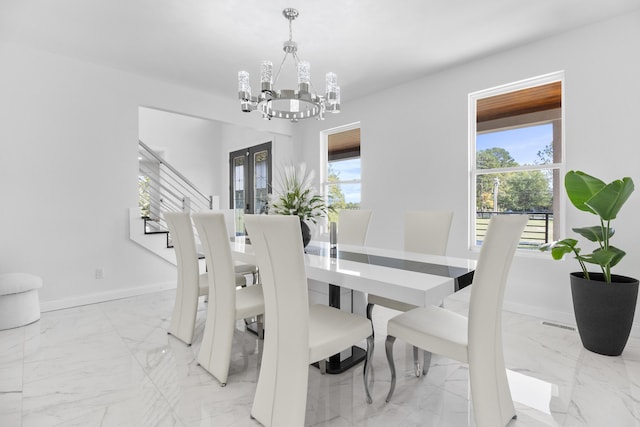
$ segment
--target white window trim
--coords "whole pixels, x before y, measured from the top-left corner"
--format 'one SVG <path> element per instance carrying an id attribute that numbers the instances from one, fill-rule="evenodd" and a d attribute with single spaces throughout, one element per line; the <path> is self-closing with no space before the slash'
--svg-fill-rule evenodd
<path id="1" fill-rule="evenodd" d="M 479 252 L 480 246 L 476 245 L 475 231 L 476 201 L 476 187 L 475 178 L 478 173 L 476 166 L 476 137 L 477 131 L 476 127 L 477 113 L 476 108 L 477 100 L 519 90 L 560 81 L 562 90 L 561 97 L 562 101 L 561 110 L 562 129 L 561 134 L 561 162 L 552 164 L 532 167 L 527 166 L 512 168 L 508 168 L 508 171 L 535 169 L 558 169 L 562 183 L 565 173 L 566 164 L 565 135 L 565 107 L 566 103 L 565 90 L 565 78 L 564 71 L 559 71 L 470 93 L 468 97 L 468 178 L 469 191 L 468 208 L 468 240 L 469 250 L 473 252 Z M 558 191 L 558 203 L 560 214 L 554 213 L 554 221 L 559 221 L 558 228 L 564 234 L 565 215 L 566 209 L 564 185 Z M 541 256 L 547 255 L 529 250 L 518 250 L 517 254 L 535 254 Z M 501 169 L 492 169 L 492 174 Z M 560 239 L 564 236 L 555 236 L 556 239 Z"/>
<path id="2" fill-rule="evenodd" d="M 360 121 L 321 131 L 320 134 L 320 179 L 321 191 L 325 201 L 328 196 L 328 192 L 327 190 L 329 185 L 328 178 L 328 140 L 330 135 L 343 132 L 350 130 L 361 128 Z M 339 181 L 338 184 L 361 183 L 361 179 L 359 180 Z M 361 178 L 362 176 L 362 166 L 361 168 Z"/>

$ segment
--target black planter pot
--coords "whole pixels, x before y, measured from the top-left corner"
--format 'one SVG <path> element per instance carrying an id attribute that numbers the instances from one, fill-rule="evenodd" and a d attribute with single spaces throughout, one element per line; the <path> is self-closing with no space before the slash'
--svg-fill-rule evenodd
<path id="1" fill-rule="evenodd" d="M 311 239 L 311 232 L 309 227 L 304 220 L 301 219 L 300 221 L 302 237 L 303 245 L 306 249 L 306 247 L 309 243 Z"/>
<path id="2" fill-rule="evenodd" d="M 575 272 L 570 275 L 573 304 L 579 334 L 584 347 L 589 350 L 596 353 L 611 356 L 617 356 L 621 354 L 627 342 L 633 322 L 638 292 L 639 280 L 623 276 L 612 275 L 612 283 L 605 283 L 603 273 L 589 273 L 590 280 L 585 279 L 583 272 Z"/>

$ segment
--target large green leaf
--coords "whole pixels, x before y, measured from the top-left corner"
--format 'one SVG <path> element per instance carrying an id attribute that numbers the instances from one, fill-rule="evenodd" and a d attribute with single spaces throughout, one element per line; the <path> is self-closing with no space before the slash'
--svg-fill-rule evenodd
<path id="1" fill-rule="evenodd" d="M 586 262 L 603 266 L 607 266 L 612 267 L 616 265 L 626 254 L 625 252 L 615 247 L 611 246 L 606 250 L 604 249 L 598 249 L 590 254 L 582 256 L 582 259 Z"/>
<path id="2" fill-rule="evenodd" d="M 595 213 L 592 208 L 585 203 L 593 197 L 597 193 L 607 185 L 599 179 L 580 171 L 569 171 L 565 176 L 565 187 L 567 195 L 574 206 L 580 210 Z"/>
<path id="3" fill-rule="evenodd" d="M 590 241 L 595 242 L 603 242 L 607 239 L 604 235 L 606 228 L 599 226 L 590 226 L 592 227 L 575 228 L 571 229 L 575 232 L 586 238 Z M 614 235 L 615 231 L 613 228 L 608 228 L 609 238 Z"/>
<path id="4" fill-rule="evenodd" d="M 619 263 L 626 254 L 624 251 L 610 245 L 609 249 L 610 251 L 614 251 L 615 255 L 611 262 L 610 267 L 613 267 Z"/>
<path id="5" fill-rule="evenodd" d="M 607 185 L 603 188 L 591 198 L 584 202 L 587 206 L 604 220 L 607 221 L 615 219 L 618 213 L 631 194 L 634 190 L 634 184 L 631 178 L 626 177 L 621 180 L 616 180 Z"/>
<path id="6" fill-rule="evenodd" d="M 579 253 L 580 249 L 575 247 L 578 242 L 574 239 L 567 238 L 563 240 L 547 243 L 539 246 L 539 250 L 544 252 L 547 251 L 551 251 L 553 259 L 558 260 L 562 258 L 566 254 L 575 251 Z"/>

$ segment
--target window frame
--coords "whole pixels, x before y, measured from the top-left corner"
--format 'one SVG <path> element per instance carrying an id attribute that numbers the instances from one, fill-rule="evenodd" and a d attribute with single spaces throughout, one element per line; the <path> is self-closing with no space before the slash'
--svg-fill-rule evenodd
<path id="1" fill-rule="evenodd" d="M 476 200 L 476 182 L 479 175 L 509 172 L 516 172 L 538 170 L 558 170 L 559 182 L 553 189 L 554 205 L 559 212 L 553 212 L 554 220 L 554 239 L 561 239 L 564 234 L 565 212 L 565 192 L 562 183 L 566 168 L 565 133 L 565 107 L 566 103 L 565 92 L 565 78 L 564 71 L 555 72 L 510 83 L 470 93 L 468 97 L 468 183 L 469 187 L 468 212 L 468 243 L 470 251 L 479 251 L 481 246 L 477 244 L 476 235 L 476 215 L 477 211 Z M 479 171 L 476 167 L 476 139 L 478 134 L 477 125 L 477 100 L 556 82 L 561 82 L 561 99 L 560 114 L 561 128 L 559 133 L 560 137 L 560 162 L 543 165 L 527 165 L 509 168 L 483 169 Z M 514 126 L 508 126 L 489 130 L 494 132 L 552 122 L 551 120 L 530 121 Z M 529 249 L 520 249 L 517 253 L 537 254 L 537 252 Z M 480 133 L 489 132 L 485 130 Z"/>
<path id="2" fill-rule="evenodd" d="M 360 199 L 360 204 L 362 204 L 362 141 L 360 141 L 360 155 L 358 156 L 360 159 L 360 179 L 356 180 L 348 180 L 333 182 L 328 182 L 328 169 L 329 165 L 328 144 L 329 136 L 335 134 L 359 128 L 361 129 L 360 122 L 356 122 L 349 124 L 340 126 L 322 131 L 321 132 L 320 157 L 321 165 L 320 172 L 321 193 L 326 202 L 328 202 L 329 190 L 329 185 L 342 184 L 360 184 L 361 188 Z M 344 161 L 349 157 L 345 157 Z"/>

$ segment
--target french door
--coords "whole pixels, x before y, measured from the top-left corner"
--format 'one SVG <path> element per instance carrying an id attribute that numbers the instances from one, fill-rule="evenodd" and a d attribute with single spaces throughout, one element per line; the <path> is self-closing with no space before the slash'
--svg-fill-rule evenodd
<path id="1" fill-rule="evenodd" d="M 262 144 L 232 152 L 229 157 L 230 185 L 230 195 L 229 206 L 234 210 L 235 230 L 235 235 L 245 235 L 244 220 L 244 214 L 265 213 L 267 208 L 268 196 L 271 190 L 272 178 L 271 141 Z"/>

